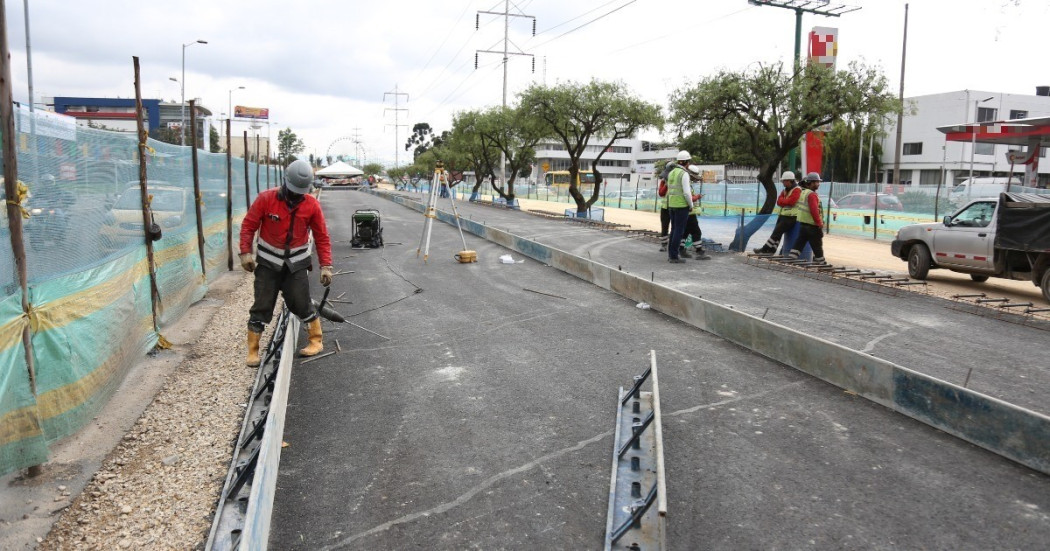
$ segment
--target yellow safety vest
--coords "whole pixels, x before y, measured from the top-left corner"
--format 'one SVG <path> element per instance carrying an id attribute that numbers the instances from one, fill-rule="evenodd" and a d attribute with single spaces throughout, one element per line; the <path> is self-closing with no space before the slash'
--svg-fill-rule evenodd
<path id="1" fill-rule="evenodd" d="M 801 196 L 800 194 L 800 199 L 792 205 L 788 207 L 779 207 L 778 213 L 782 216 L 791 217 L 797 217 L 800 209 Z M 788 189 L 787 195 L 789 195 L 798 187 L 797 185 L 789 190 Z"/>
<path id="2" fill-rule="evenodd" d="M 796 204 L 797 210 L 797 218 L 798 222 L 814 225 L 818 225 L 809 209 L 808 200 L 809 195 L 813 193 L 813 191 L 809 189 L 803 188 L 798 201 Z M 823 212 L 822 205 L 818 195 L 818 216 L 823 217 Z"/>
<path id="3" fill-rule="evenodd" d="M 673 169 L 668 176 L 667 182 L 668 182 L 667 202 L 668 208 L 685 208 L 689 207 L 689 200 L 683 194 L 683 178 L 688 178 L 684 169 L 679 166 Z"/>

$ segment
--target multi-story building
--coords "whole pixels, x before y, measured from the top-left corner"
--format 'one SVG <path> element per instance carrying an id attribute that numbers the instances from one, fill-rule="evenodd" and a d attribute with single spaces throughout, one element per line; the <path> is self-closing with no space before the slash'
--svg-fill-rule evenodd
<path id="1" fill-rule="evenodd" d="M 658 149 L 652 142 L 635 139 L 618 139 L 610 146 L 606 148 L 607 140 L 595 139 L 595 144 L 586 146 L 585 151 L 580 160 L 580 170 L 593 170 L 594 163 L 601 151 L 606 149 L 598 164 L 598 168 L 606 181 L 631 180 L 633 174 L 640 177 L 651 176 L 654 169 L 654 163 L 660 160 L 674 159 L 678 149 Z M 537 169 L 535 176 L 537 182 L 543 182 L 546 172 L 569 170 L 569 155 L 562 143 L 548 140 L 540 143 L 536 146 Z"/>
<path id="2" fill-rule="evenodd" d="M 128 98 L 44 97 L 45 102 L 54 112 L 74 117 L 79 125 L 115 131 L 133 132 L 137 130 L 135 98 Z M 182 125 L 183 104 L 176 102 L 166 102 L 156 99 L 142 99 L 146 131 L 152 134 L 160 128 L 178 128 Z M 212 112 L 198 103 L 195 107 L 197 114 L 197 128 L 199 144 L 202 149 L 207 149 L 207 129 L 211 127 L 208 118 L 212 116 Z M 190 110 L 187 102 L 185 112 L 186 124 L 190 125 Z M 187 132 L 187 144 L 189 139 Z"/>
<path id="3" fill-rule="evenodd" d="M 933 186 L 939 183 L 951 186 L 969 177 L 972 169 L 974 177 L 993 176 L 1007 176 L 1011 167 L 1006 155 L 1009 146 L 963 142 L 948 142 L 938 127 L 960 124 L 1050 116 L 1050 87 L 1040 86 L 1035 95 L 1011 94 L 984 91 L 964 90 L 906 98 L 901 141 L 903 147 L 900 159 L 901 181 L 914 185 Z M 879 181 L 892 182 L 896 142 L 896 118 L 893 119 L 882 142 L 883 155 Z M 1050 183 L 1050 162 L 1040 160 L 1040 186 L 1045 187 Z M 1016 165 L 1013 169 L 1016 175 L 1023 176 L 1025 167 Z M 1046 147 L 1041 152 L 1042 159 L 1046 159 Z"/>

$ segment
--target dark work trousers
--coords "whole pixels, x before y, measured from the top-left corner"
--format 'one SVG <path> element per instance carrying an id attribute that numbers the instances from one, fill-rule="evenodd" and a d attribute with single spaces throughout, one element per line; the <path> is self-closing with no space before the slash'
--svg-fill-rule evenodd
<path id="1" fill-rule="evenodd" d="M 670 233 L 668 247 L 669 259 L 679 259 L 679 249 L 686 229 L 687 219 L 690 215 L 690 209 L 687 207 L 670 208 Z"/>
<path id="2" fill-rule="evenodd" d="M 686 237 L 691 237 L 692 239 L 693 246 L 698 249 L 702 247 L 702 235 L 697 216 L 690 213 L 687 218 L 683 239 Z"/>
<path id="3" fill-rule="evenodd" d="M 789 216 L 779 215 L 777 219 L 772 233 L 764 246 L 774 251 L 779 245 L 782 238 L 793 227 L 797 220 L 797 217 L 793 216 Z"/>
<path id="4" fill-rule="evenodd" d="M 669 209 L 661 207 L 660 212 L 660 218 L 661 228 L 660 237 L 667 237 L 669 234 L 669 228 L 671 219 Z"/>
<path id="5" fill-rule="evenodd" d="M 791 253 L 800 254 L 808 242 L 812 250 L 815 262 L 824 260 L 824 254 L 822 244 L 823 228 L 821 227 L 805 223 L 800 223 L 799 234 L 791 248 Z"/>
<path id="6" fill-rule="evenodd" d="M 291 273 L 286 265 L 277 270 L 258 264 L 254 273 L 254 302 L 250 310 L 248 325 L 250 330 L 261 333 L 272 318 L 278 294 L 280 292 L 290 312 L 300 318 L 304 323 L 308 323 L 318 316 L 312 305 L 309 293 L 309 271 L 304 269 Z"/>

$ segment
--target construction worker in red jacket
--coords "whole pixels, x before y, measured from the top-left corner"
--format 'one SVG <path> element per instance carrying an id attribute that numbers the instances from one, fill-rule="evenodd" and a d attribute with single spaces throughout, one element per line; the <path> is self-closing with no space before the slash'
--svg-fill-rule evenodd
<path id="1" fill-rule="evenodd" d="M 777 198 L 778 216 L 772 234 L 762 247 L 753 249 L 756 254 L 768 254 L 775 253 L 783 235 L 790 231 L 797 221 L 798 203 L 802 189 L 796 185 L 796 179 L 794 173 L 790 171 L 784 171 L 781 177 L 782 184 L 784 188 Z"/>
<path id="2" fill-rule="evenodd" d="M 332 257 L 330 240 L 320 202 L 309 193 L 314 177 L 312 166 L 304 160 L 296 160 L 286 167 L 283 186 L 260 193 L 251 206 L 242 223 L 240 237 L 240 259 L 243 269 L 254 274 L 254 302 L 250 310 L 247 338 L 248 349 L 247 366 L 260 365 L 259 347 L 260 337 L 267 323 L 271 322 L 277 297 L 280 291 L 289 310 L 307 325 L 309 342 L 299 353 L 303 356 L 314 356 L 323 350 L 321 321 L 310 299 L 308 273 L 312 268 L 310 234 L 317 246 L 317 253 L 320 264 L 320 284 L 326 287 L 332 283 Z M 252 250 L 256 232 L 258 232 L 257 257 L 253 259 Z"/>
<path id="3" fill-rule="evenodd" d="M 814 171 L 806 175 L 798 202 L 798 210 L 797 215 L 800 226 L 799 233 L 788 254 L 789 258 L 797 259 L 808 243 L 813 251 L 813 263 L 825 263 L 822 241 L 824 231 L 823 224 L 823 209 L 817 192 L 821 182 L 820 175 Z"/>

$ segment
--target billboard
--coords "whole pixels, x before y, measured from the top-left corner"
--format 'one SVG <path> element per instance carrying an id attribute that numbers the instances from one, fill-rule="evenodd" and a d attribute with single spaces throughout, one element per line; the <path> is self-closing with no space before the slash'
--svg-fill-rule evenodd
<path id="1" fill-rule="evenodd" d="M 259 108 L 238 105 L 234 107 L 234 117 L 237 118 L 259 119 L 268 120 L 268 108 Z"/>
<path id="2" fill-rule="evenodd" d="M 811 63 L 819 63 L 829 68 L 835 69 L 838 43 L 837 38 L 837 28 L 817 27 L 813 27 L 809 35 L 809 44 L 808 61 Z"/>

